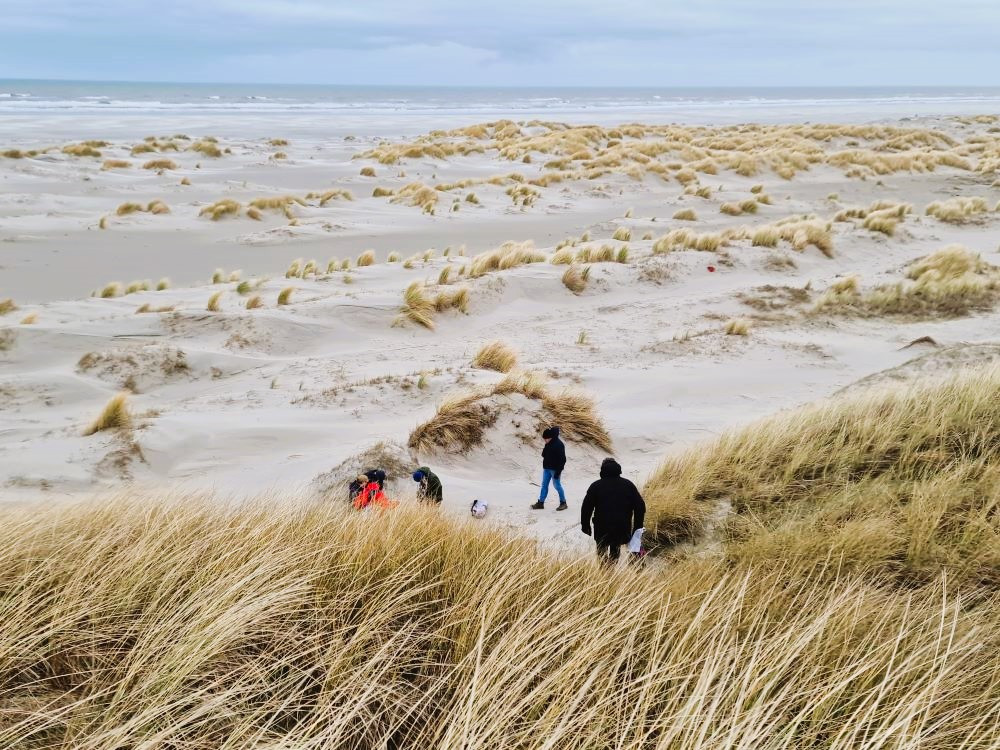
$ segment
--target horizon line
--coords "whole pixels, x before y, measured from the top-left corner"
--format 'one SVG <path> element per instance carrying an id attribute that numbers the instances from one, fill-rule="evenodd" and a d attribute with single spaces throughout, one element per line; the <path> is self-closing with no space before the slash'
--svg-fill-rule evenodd
<path id="1" fill-rule="evenodd" d="M 1000 89 L 1000 84 L 989 85 L 975 84 L 865 84 L 861 85 L 847 84 L 783 84 L 761 85 L 725 84 L 695 85 L 658 84 L 637 85 L 529 84 L 525 85 L 507 84 L 502 85 L 448 84 L 343 83 L 337 82 L 324 83 L 241 81 L 205 81 L 122 79 L 0 77 L 0 82 L 25 82 L 81 84 L 150 84 L 216 86 L 300 86 L 315 87 L 429 89 L 514 89 L 521 90 L 562 88 L 567 89 L 619 89 L 623 90 L 656 89 L 688 90 L 737 89 L 757 90 L 766 89 L 889 89 L 952 89 L 957 88 Z"/>

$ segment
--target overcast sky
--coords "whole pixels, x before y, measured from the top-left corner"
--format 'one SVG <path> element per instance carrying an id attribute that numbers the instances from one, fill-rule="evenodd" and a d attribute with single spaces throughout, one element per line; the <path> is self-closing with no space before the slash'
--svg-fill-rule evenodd
<path id="1" fill-rule="evenodd" d="M 0 46 L 0 78 L 448 85 L 751 86 L 1000 84 L 1000 0 L 837 0 L 350 0 L 2 0 L 3 24 Z"/>

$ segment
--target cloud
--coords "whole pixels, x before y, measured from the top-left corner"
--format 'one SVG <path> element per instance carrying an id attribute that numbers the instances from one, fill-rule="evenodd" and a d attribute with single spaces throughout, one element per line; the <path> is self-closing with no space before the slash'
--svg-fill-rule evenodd
<path id="1" fill-rule="evenodd" d="M 365 0 L 176 0 L 166 3 L 143 0 L 6 0 L 5 5 L 5 43 L 0 50 L 0 68 L 7 76 L 88 77 L 139 80 L 266 81 L 333 83 L 543 85 L 750 85 L 990 83 L 1000 58 L 994 32 L 1000 25 L 1000 4 L 987 0 L 953 0 L 948 4 L 894 0 L 716 0 L 702 3 L 674 0 L 509 0 L 503 3 L 471 3 L 466 0 Z"/>

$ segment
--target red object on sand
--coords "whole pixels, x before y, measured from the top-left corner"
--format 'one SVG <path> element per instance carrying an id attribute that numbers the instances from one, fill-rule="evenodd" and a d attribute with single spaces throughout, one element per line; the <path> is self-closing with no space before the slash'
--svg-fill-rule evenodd
<path id="1" fill-rule="evenodd" d="M 710 272 L 715 272 L 716 268 L 713 266 L 709 265 L 708 267 L 707 265 L 707 270 Z"/>

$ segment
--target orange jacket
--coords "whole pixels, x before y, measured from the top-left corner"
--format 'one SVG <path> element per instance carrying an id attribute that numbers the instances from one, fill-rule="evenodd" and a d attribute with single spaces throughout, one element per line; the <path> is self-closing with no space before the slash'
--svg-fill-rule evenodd
<path id="1" fill-rule="evenodd" d="M 371 481 L 360 491 L 353 501 L 353 507 L 357 510 L 362 510 L 373 505 L 382 509 L 386 509 L 396 506 L 395 502 L 388 499 L 377 483 Z"/>

